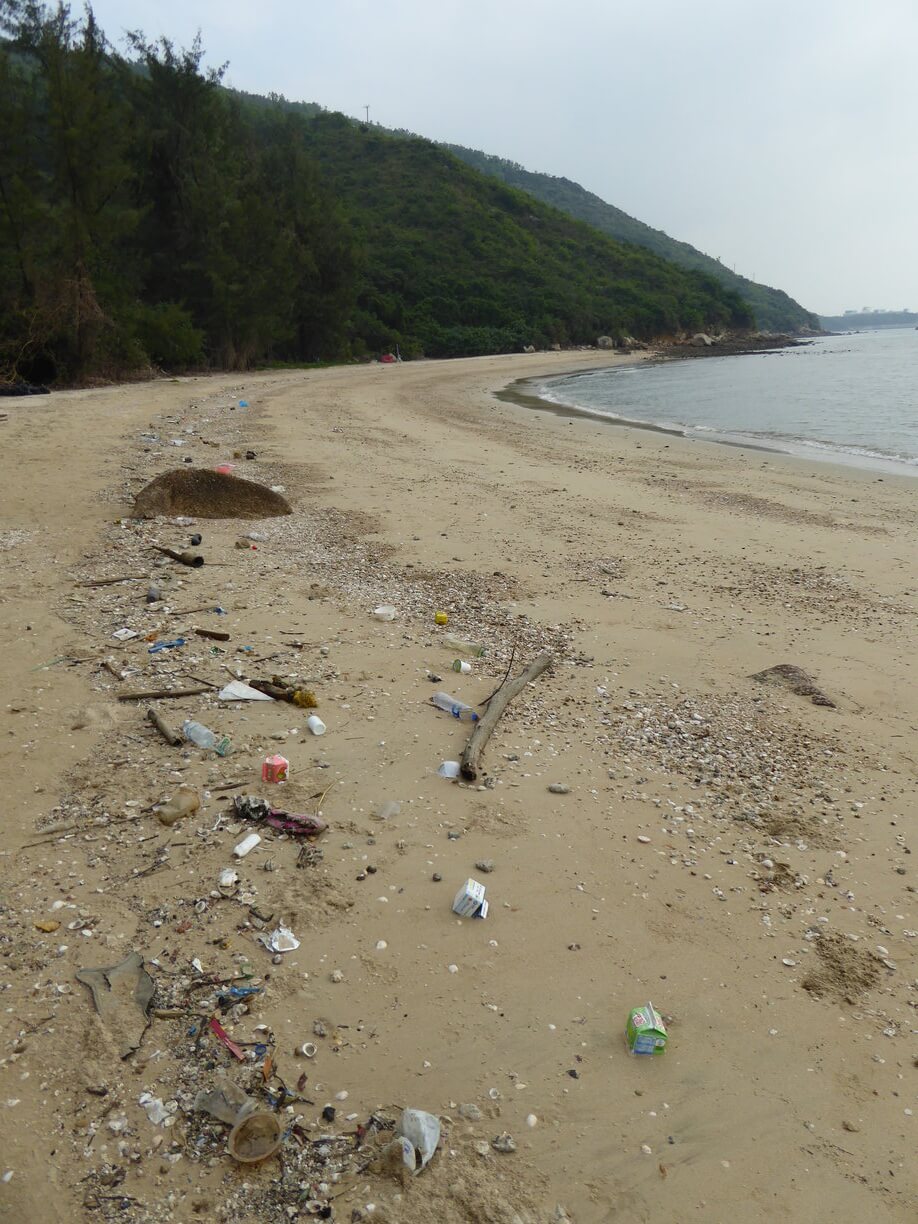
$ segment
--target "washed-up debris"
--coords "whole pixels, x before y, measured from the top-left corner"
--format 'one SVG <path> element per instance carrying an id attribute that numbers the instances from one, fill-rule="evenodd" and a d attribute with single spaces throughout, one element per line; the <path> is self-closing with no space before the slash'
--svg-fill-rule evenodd
<path id="1" fill-rule="evenodd" d="M 217 695 L 219 700 L 230 701 L 236 700 L 253 701 L 272 701 L 273 697 L 240 680 L 234 680 L 221 689 Z"/>
<path id="2" fill-rule="evenodd" d="M 257 1111 L 249 1114 L 236 1123 L 228 1136 L 227 1147 L 234 1159 L 241 1163 L 250 1164 L 258 1163 L 275 1154 L 280 1148 L 283 1142 L 284 1134 L 280 1121 L 275 1114 L 264 1111 Z"/>
<path id="3" fill-rule="evenodd" d="M 228 737 L 218 738 L 215 732 L 194 720 L 187 720 L 183 723 L 182 730 L 185 739 L 206 750 L 212 750 L 220 756 L 227 756 L 232 748 Z"/>
<path id="4" fill-rule="evenodd" d="M 300 947 L 300 942 L 288 927 L 281 925 L 268 935 L 262 936 L 261 942 L 271 951 L 277 954 L 293 951 Z"/>
<path id="5" fill-rule="evenodd" d="M 461 774 L 466 780 L 473 781 L 477 778 L 480 757 L 503 712 L 512 700 L 552 664 L 552 655 L 546 651 L 515 677 L 506 679 L 488 700 L 486 712 L 474 730 L 461 757 Z"/>
<path id="6" fill-rule="evenodd" d="M 517 1150 L 517 1146 L 515 1142 L 508 1132 L 503 1132 L 491 1140 L 491 1147 L 496 1151 L 502 1154 L 511 1154 Z"/>
<path id="7" fill-rule="evenodd" d="M 472 706 L 442 691 L 438 691 L 432 695 L 431 700 L 434 706 L 450 714 L 458 720 L 469 722 L 478 722 L 479 716 Z"/>
<path id="8" fill-rule="evenodd" d="M 485 886 L 470 877 L 457 893 L 452 906 L 453 911 L 461 917 L 487 918 L 489 904 L 485 897 Z"/>
<path id="9" fill-rule="evenodd" d="M 151 708 L 147 710 L 147 717 L 159 733 L 171 746 L 176 747 L 182 743 L 184 738 L 182 734 L 180 734 L 169 727 L 158 711 Z"/>
<path id="10" fill-rule="evenodd" d="M 210 1091 L 199 1091 L 194 1102 L 194 1111 L 204 1112 L 233 1127 L 241 1120 L 257 1110 L 257 1102 L 234 1083 L 225 1076 L 219 1076 L 217 1087 Z"/>
<path id="11" fill-rule="evenodd" d="M 132 952 L 119 963 L 111 967 L 83 969 L 76 972 L 76 979 L 91 989 L 93 1002 L 104 1026 L 118 1042 L 121 1059 L 126 1058 L 137 1049 L 150 1022 L 149 1015 L 155 988 L 154 981 L 144 967 L 143 957 L 137 952 Z"/>
<path id="12" fill-rule="evenodd" d="M 262 765 L 262 780 L 266 782 L 279 783 L 287 780 L 289 768 L 289 761 L 281 755 L 273 754 L 265 758 Z"/>
<path id="13" fill-rule="evenodd" d="M 245 1056 L 244 1051 L 230 1038 L 221 1024 L 215 1017 L 211 1017 L 208 1022 L 208 1028 L 238 1061 L 245 1061 Z"/>
<path id="14" fill-rule="evenodd" d="M 185 816 L 192 814 L 200 808 L 201 800 L 198 791 L 183 783 L 168 802 L 156 808 L 156 814 L 160 823 L 167 826 L 171 826 Z"/>
<path id="15" fill-rule="evenodd" d="M 186 640 L 181 637 L 169 640 L 161 640 L 154 643 L 147 649 L 150 654 L 160 653 L 165 650 L 170 650 L 180 648 L 186 644 Z"/>
<path id="16" fill-rule="evenodd" d="M 780 664 L 751 675 L 749 678 L 762 683 L 774 685 L 788 689 L 796 695 L 809 697 L 813 704 L 830 708 L 837 708 L 836 703 L 817 686 L 813 677 L 797 666 L 788 664 Z"/>
<path id="17" fill-rule="evenodd" d="M 377 606 L 373 611 L 373 616 L 380 621 L 389 622 L 393 621 L 398 616 L 397 609 L 392 605 L 385 604 Z"/>
<path id="18" fill-rule="evenodd" d="M 649 1001 L 646 1005 L 633 1008 L 629 1013 L 626 1029 L 626 1040 L 629 1051 L 636 1055 L 662 1055 L 665 1050 L 668 1037 L 663 1018 Z"/>
<path id="19" fill-rule="evenodd" d="M 318 701 L 315 694 L 312 690 L 284 683 L 280 677 L 274 675 L 270 681 L 251 680 L 251 686 L 277 700 L 282 700 L 306 709 L 318 707 Z"/>
<path id="20" fill-rule="evenodd" d="M 439 1119 L 430 1113 L 414 1109 L 404 1109 L 396 1126 L 396 1133 L 399 1138 L 395 1141 L 401 1148 L 403 1162 L 412 1173 L 417 1174 L 427 1165 L 435 1153 L 440 1140 L 441 1129 Z"/>
<path id="21" fill-rule="evenodd" d="M 246 857 L 262 840 L 259 834 L 254 832 L 249 834 L 235 846 L 233 852 L 235 857 L 240 859 Z"/>
<path id="22" fill-rule="evenodd" d="M 165 1104 L 161 1098 L 153 1097 L 151 1093 L 145 1092 L 138 1097 L 138 1102 L 145 1111 L 150 1122 L 156 1125 L 171 1126 L 177 1116 L 178 1102 L 173 1100 Z"/>
<path id="23" fill-rule="evenodd" d="M 324 735 L 327 729 L 326 725 L 322 719 L 316 715 L 311 715 L 306 721 L 306 726 L 314 736 L 319 736 Z"/>
<path id="24" fill-rule="evenodd" d="M 253 796 L 236 796 L 233 800 L 236 815 L 246 820 L 266 823 L 272 827 L 284 832 L 308 837 L 317 836 L 327 830 L 327 823 L 318 816 L 293 813 L 271 807 L 267 801 Z"/>
<path id="25" fill-rule="evenodd" d="M 443 761 L 437 771 L 439 776 L 448 779 L 457 779 L 460 775 L 460 761 Z"/>
<path id="26" fill-rule="evenodd" d="M 217 883 L 218 889 L 223 896 L 231 896 L 235 891 L 239 881 L 238 873 L 232 868 L 225 868 L 220 873 Z"/>
<path id="27" fill-rule="evenodd" d="M 204 564 L 204 557 L 200 554 L 187 550 L 178 551 L 167 547 L 153 545 L 154 550 L 190 568 L 201 568 Z"/>
<path id="28" fill-rule="evenodd" d="M 195 515 L 202 518 L 263 518 L 292 514 L 290 504 L 277 493 L 255 482 L 206 469 L 186 469 L 182 468 L 164 473 L 147 484 L 136 496 L 132 512 L 134 518 L 152 518 L 158 516 Z"/>
<path id="29" fill-rule="evenodd" d="M 139 632 L 127 627 L 122 627 L 115 631 L 112 635 L 114 638 L 120 641 L 127 641 L 139 637 Z"/>

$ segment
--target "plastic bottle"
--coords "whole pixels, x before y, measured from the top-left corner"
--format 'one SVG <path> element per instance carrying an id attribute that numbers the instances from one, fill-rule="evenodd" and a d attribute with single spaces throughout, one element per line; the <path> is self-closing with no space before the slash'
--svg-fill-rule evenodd
<path id="1" fill-rule="evenodd" d="M 470 642 L 451 635 L 446 635 L 443 639 L 444 645 L 460 654 L 475 658 L 481 657 L 486 654 L 486 647 L 479 643 Z"/>
<path id="2" fill-rule="evenodd" d="M 443 692 L 438 692 L 432 695 L 432 703 L 440 709 L 451 714 L 458 719 L 469 722 L 477 722 L 479 717 L 472 707 Z"/>
<path id="3" fill-rule="evenodd" d="M 326 732 L 326 724 L 316 715 L 311 715 L 306 721 L 306 725 L 313 735 L 320 736 Z"/>
<path id="4" fill-rule="evenodd" d="M 195 812 L 200 806 L 200 796 L 197 790 L 189 786 L 182 784 L 169 801 L 157 808 L 157 817 L 162 825 L 171 826 L 182 818 Z"/>
<path id="5" fill-rule="evenodd" d="M 185 739 L 206 750 L 212 750 L 221 756 L 227 755 L 231 749 L 231 743 L 228 737 L 219 738 L 213 731 L 194 720 L 187 720 L 183 723 L 182 730 Z"/>

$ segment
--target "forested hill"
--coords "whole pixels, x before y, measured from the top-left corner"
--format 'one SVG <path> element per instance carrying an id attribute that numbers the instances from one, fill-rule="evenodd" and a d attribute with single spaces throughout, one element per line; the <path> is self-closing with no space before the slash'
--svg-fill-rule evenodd
<path id="1" fill-rule="evenodd" d="M 20 377 L 45 382 L 78 382 L 145 369 L 247 368 L 255 364 L 357 358 L 399 346 L 403 356 L 445 356 L 516 351 L 527 345 L 594 343 L 598 335 L 651 337 L 686 331 L 749 327 L 754 321 L 746 303 L 714 278 L 667 262 L 642 247 L 625 245 L 472 167 L 427 140 L 392 135 L 313 108 L 229 93 L 216 72 L 204 69 L 200 40 L 187 51 L 132 35 L 129 60 L 112 50 L 92 16 L 22 0 L 4 0 L 0 11 L 0 163 L 0 381 Z"/>
<path id="2" fill-rule="evenodd" d="M 704 272 L 738 294 L 751 306 L 760 329 L 770 331 L 793 332 L 803 328 L 820 328 L 818 319 L 784 292 L 755 282 L 735 273 L 715 259 L 630 216 L 569 179 L 530 171 L 506 159 L 456 145 L 443 146 L 471 166 L 533 196 L 591 225 L 602 232 L 620 241 L 637 244 L 683 267 Z"/>
<path id="3" fill-rule="evenodd" d="M 333 113 L 315 114 L 302 130 L 304 146 L 325 185 L 346 210 L 360 240 L 364 281 L 352 317 L 355 330 L 373 350 L 399 344 L 403 354 L 443 356 L 518 350 L 525 345 L 595 343 L 597 335 L 651 337 L 708 327 L 751 326 L 752 315 L 740 298 L 704 275 L 687 272 L 640 248 L 619 243 L 520 192 L 476 172 L 430 141 L 385 133 Z M 253 122 L 266 124 L 266 137 L 274 120 L 268 112 L 252 109 Z"/>

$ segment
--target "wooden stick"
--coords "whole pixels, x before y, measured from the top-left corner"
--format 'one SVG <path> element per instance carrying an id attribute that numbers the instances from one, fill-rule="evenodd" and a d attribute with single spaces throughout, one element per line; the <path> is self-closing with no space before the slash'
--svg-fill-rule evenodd
<path id="1" fill-rule="evenodd" d="M 199 695 L 210 691 L 210 687 L 195 687 L 195 688 L 172 690 L 161 689 L 144 691 L 121 693 L 117 695 L 117 700 L 122 702 L 136 700 L 150 700 L 174 698 L 180 698 Z"/>
<path id="2" fill-rule="evenodd" d="M 461 774 L 464 779 L 472 781 L 477 778 L 479 759 L 482 752 L 507 705 L 533 680 L 549 667 L 552 662 L 552 655 L 545 653 L 537 658 L 530 666 L 517 676 L 504 682 L 491 698 L 486 712 L 477 724 L 460 759 Z"/>
<path id="3" fill-rule="evenodd" d="M 147 710 L 147 718 L 153 725 L 160 734 L 171 746 L 176 747 L 183 743 L 183 738 L 180 734 L 169 727 L 156 710 L 151 708 Z"/>
<path id="4" fill-rule="evenodd" d="M 187 566 L 197 568 L 204 566 L 204 559 L 202 555 L 188 551 L 179 552 L 175 550 L 161 546 L 153 545 L 154 550 L 159 552 Z"/>
<path id="5" fill-rule="evenodd" d="M 230 634 L 227 632 L 211 630 L 194 626 L 194 633 L 199 636 L 206 639 L 212 639 L 218 641 L 230 641 Z"/>
<path id="6" fill-rule="evenodd" d="M 149 581 L 149 575 L 138 575 L 125 575 L 118 577 L 94 579 L 81 582 L 74 584 L 78 587 L 93 588 L 116 584 L 129 581 Z"/>
<path id="7" fill-rule="evenodd" d="M 110 660 L 107 659 L 102 661 L 101 666 L 119 681 L 123 681 L 124 677 L 122 674 Z"/>

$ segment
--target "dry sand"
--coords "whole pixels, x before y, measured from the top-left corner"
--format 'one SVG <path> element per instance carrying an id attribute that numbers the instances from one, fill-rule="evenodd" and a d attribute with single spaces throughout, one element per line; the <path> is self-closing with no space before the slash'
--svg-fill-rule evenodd
<path id="1" fill-rule="evenodd" d="M 915 903 L 915 483 L 543 413 L 492 398 L 510 379 L 576 364 L 562 354 L 166 382 L 5 403 L 2 548 L 3 771 L 0 1215 L 9 1220 L 288 1221 L 333 1194 L 333 1219 L 432 1222 L 912 1221 L 917 1217 L 918 919 Z M 123 520 L 138 488 L 187 456 L 209 466 L 252 448 L 239 474 L 286 489 L 296 515 L 254 523 Z M 278 1158 L 242 1171 L 225 1152 L 226 1126 L 193 1111 L 194 1096 L 221 1072 L 263 1099 L 264 1055 L 253 1046 L 241 1064 L 201 1026 L 215 1012 L 236 1042 L 264 1042 L 287 1089 L 308 1078 L 283 1123 L 300 1122 Z M 173 726 L 192 716 L 233 738 L 230 757 L 166 744 L 118 690 L 225 682 L 227 665 L 241 675 L 297 677 L 315 690 L 328 734 L 310 737 L 302 710 L 287 704 L 227 705 L 204 695 L 157 703 Z M 469 729 L 429 705 L 436 686 L 478 703 L 503 677 L 516 643 L 514 670 L 547 646 L 558 660 L 507 712 L 487 750 L 479 787 L 439 779 L 439 762 L 458 756 Z M 113 964 L 138 949 L 156 984 L 155 1015 L 138 1051 L 125 1060 L 75 971 Z M 392 1120 L 405 1105 L 440 1114 L 446 1137 L 428 1170 L 407 1182 L 368 1169 L 352 1135 L 373 1113 Z M 320 811 L 331 827 L 300 867 L 296 842 L 265 829 L 230 899 L 215 887 L 244 831 L 226 799 L 257 793 L 292 811 Z M 670 1020 L 664 1057 L 631 1059 L 622 1042 L 627 1009 L 650 998 Z M 802 666 L 838 705 L 830 709 L 748 677 L 781 662 Z M 148 810 L 184 780 L 206 794 L 202 809 L 168 829 Z M 488 885 L 489 918 L 459 921 L 449 908 L 455 889 L 471 874 Z M 453 676 L 445 632 L 484 642 L 489 651 L 468 676 Z M 180 547 L 199 529 L 206 567 L 186 570 L 150 551 L 152 541 Z M 219 1012 L 217 980 L 244 974 L 264 991 Z M 257 938 L 283 920 L 302 942 L 276 964 Z M 280 750 L 292 763 L 286 786 L 262 785 L 260 759 Z M 147 579 L 93 588 L 79 583 L 119 575 L 150 575 L 165 602 L 147 607 Z M 231 633 L 220 654 L 190 631 L 195 624 Z M 168 1124 L 151 1122 L 141 1094 L 162 1101 Z M 188 644 L 150 655 L 146 634 Z M 517 1151 L 501 1155 L 488 1144 L 506 1131 Z M 391 624 L 372 618 L 380 602 L 399 609 Z M 141 634 L 123 645 L 111 637 L 123 625 Z M 307 1061 L 294 1048 L 312 1039 L 319 1052 Z M 234 547 L 254 529 L 256 548 Z"/>

